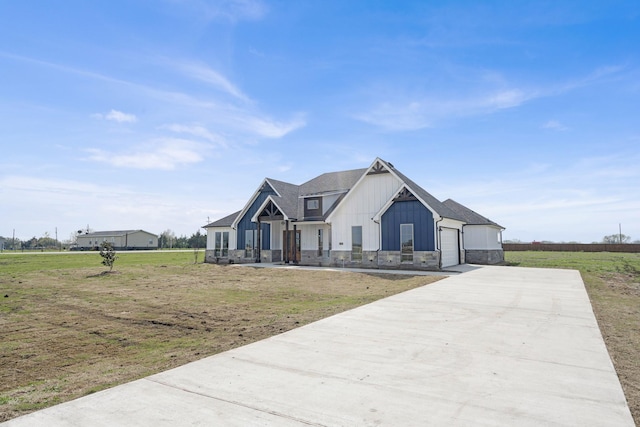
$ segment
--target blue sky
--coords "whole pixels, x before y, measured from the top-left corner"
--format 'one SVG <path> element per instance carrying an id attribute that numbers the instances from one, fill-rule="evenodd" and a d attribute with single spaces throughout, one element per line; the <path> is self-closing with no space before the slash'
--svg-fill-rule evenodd
<path id="1" fill-rule="evenodd" d="M 167 229 L 189 236 L 205 224 L 241 208 L 265 176 L 299 184 L 321 173 L 369 166 L 376 157 L 382 157 L 442 201 L 450 197 L 505 226 L 504 239 L 593 242 L 619 230 L 640 241 L 640 3 L 636 1 L 313 1 L 203 0 L 49 1 L 0 1 L 0 236 L 25 238 L 58 232 L 60 240 L 88 225 L 94 230 L 143 229 L 157 234 Z"/>

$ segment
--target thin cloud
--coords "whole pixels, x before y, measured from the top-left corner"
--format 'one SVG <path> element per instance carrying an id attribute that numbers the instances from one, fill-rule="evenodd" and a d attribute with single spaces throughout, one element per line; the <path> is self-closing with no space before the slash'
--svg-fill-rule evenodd
<path id="1" fill-rule="evenodd" d="M 98 113 L 91 115 L 95 118 L 113 121 L 120 123 L 134 123 L 138 121 L 137 117 L 133 114 L 125 113 L 117 110 L 112 109 L 108 113 L 104 114 Z"/>
<path id="2" fill-rule="evenodd" d="M 547 129 L 560 131 L 564 131 L 570 129 L 558 121 L 556 120 L 550 120 L 548 121 L 542 125 L 542 128 Z"/>
<path id="3" fill-rule="evenodd" d="M 226 148 L 227 144 L 223 137 L 210 131 L 203 126 L 197 125 L 192 125 L 190 126 L 178 124 L 169 124 L 161 127 L 161 129 L 166 129 L 176 133 L 183 133 L 202 138 L 211 142 L 219 145 Z"/>
<path id="4" fill-rule="evenodd" d="M 204 144 L 199 143 L 188 140 L 175 138 L 163 138 L 141 146 L 130 152 L 121 153 L 111 152 L 100 149 L 88 149 L 89 156 L 87 160 L 103 163 L 119 168 L 125 168 L 149 170 L 173 170 L 179 167 L 200 162 L 204 160 L 204 154 L 208 151 L 209 147 Z"/>
<path id="5" fill-rule="evenodd" d="M 306 126 L 306 119 L 304 114 L 296 114 L 290 121 L 286 122 L 277 121 L 255 115 L 237 115 L 231 118 L 236 126 L 246 131 L 262 137 L 273 139 L 278 139 L 296 130 Z"/>
<path id="6" fill-rule="evenodd" d="M 219 19 L 224 19 L 232 22 L 236 22 L 242 20 L 259 20 L 265 15 L 268 9 L 264 2 L 257 0 L 215 0 L 211 1 L 199 0 L 169 0 L 170 3 L 179 4 L 181 8 L 187 8 L 200 17 L 208 21 Z"/>
<path id="7" fill-rule="evenodd" d="M 481 96 L 453 99 L 439 99 L 426 97 L 398 103 L 388 102 L 380 104 L 371 111 L 354 115 L 355 119 L 392 131 L 404 131 L 417 130 L 430 127 L 436 123 L 450 118 L 463 117 L 493 113 L 499 110 L 516 107 L 538 96 L 537 92 L 518 89 L 510 89 L 491 92 Z"/>
<path id="8" fill-rule="evenodd" d="M 179 63 L 174 63 L 173 65 L 190 77 L 206 83 L 234 97 L 243 101 L 250 101 L 250 99 L 238 88 L 224 76 L 220 73 L 207 66 L 199 64 L 186 62 L 181 62 Z"/>
<path id="9" fill-rule="evenodd" d="M 386 90 L 387 99 L 381 102 L 372 102 L 375 106 L 367 111 L 351 114 L 354 119 L 391 131 L 410 131 L 431 127 L 440 122 L 451 119 L 489 114 L 517 107 L 540 98 L 558 96 L 579 88 L 594 84 L 606 78 L 612 78 L 624 68 L 619 66 L 607 66 L 598 68 L 584 77 L 568 81 L 562 84 L 551 85 L 541 88 L 511 86 L 502 76 L 499 83 L 502 88 L 484 91 L 472 87 L 465 90 L 466 95 L 441 93 L 436 95 L 428 94 L 403 94 L 398 90 Z M 549 121 L 547 129 L 566 130 L 558 121 Z M 479 84 L 486 85 L 486 79 L 481 79 Z M 379 93 L 380 91 L 373 90 L 370 92 Z M 483 76 L 488 73 L 483 71 Z"/>

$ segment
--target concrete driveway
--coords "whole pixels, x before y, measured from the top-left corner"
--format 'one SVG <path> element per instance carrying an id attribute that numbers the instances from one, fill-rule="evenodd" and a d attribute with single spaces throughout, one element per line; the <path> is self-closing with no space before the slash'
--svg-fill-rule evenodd
<path id="1" fill-rule="evenodd" d="M 484 267 L 388 298 L 234 350 L 9 421 L 6 426 L 243 426 L 266 425 L 289 426 L 417 426 L 494 425 L 634 426 L 633 420 L 595 319 L 581 278 L 577 271 L 504 267 Z"/>

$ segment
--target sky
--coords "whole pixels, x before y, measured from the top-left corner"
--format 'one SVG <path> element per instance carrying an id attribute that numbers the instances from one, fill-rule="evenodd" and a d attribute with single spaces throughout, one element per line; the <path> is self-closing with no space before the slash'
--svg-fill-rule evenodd
<path id="1" fill-rule="evenodd" d="M 172 0 L 46 1 L 0 1 L 0 236 L 26 239 L 48 235 L 64 241 L 80 229 L 105 230 L 141 229 L 158 234 L 166 230 L 189 237 L 204 225 L 243 208 L 265 177 L 300 184 L 322 173 L 368 167 L 379 156 L 442 201 L 450 197 L 505 227 L 503 239 L 593 242 L 620 231 L 640 241 L 640 1 L 517 1 Z"/>

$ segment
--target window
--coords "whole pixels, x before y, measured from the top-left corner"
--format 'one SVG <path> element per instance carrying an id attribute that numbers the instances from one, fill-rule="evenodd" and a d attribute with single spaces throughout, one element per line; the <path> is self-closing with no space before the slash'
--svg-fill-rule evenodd
<path id="1" fill-rule="evenodd" d="M 401 251 L 401 262 L 413 262 L 414 241 L 413 228 L 413 224 L 401 224 L 400 227 Z"/>
<path id="2" fill-rule="evenodd" d="M 352 250 L 351 257 L 352 261 L 362 261 L 362 226 L 352 226 Z"/>
<path id="3" fill-rule="evenodd" d="M 229 239 L 229 232 L 224 232 L 215 232 L 215 236 L 214 257 L 228 257 Z"/>
<path id="4" fill-rule="evenodd" d="M 257 230 L 245 230 L 245 258 L 253 258 L 253 252 L 256 247 L 257 239 Z"/>
<path id="5" fill-rule="evenodd" d="M 223 257 L 227 257 L 228 256 L 229 244 L 229 232 L 224 231 L 226 232 L 222 232 L 222 252 L 221 256 Z"/>
<path id="6" fill-rule="evenodd" d="M 307 210 L 317 210 L 319 207 L 319 201 L 316 199 L 312 199 L 314 200 L 307 200 Z"/>
<path id="7" fill-rule="evenodd" d="M 214 256 L 216 257 L 220 257 L 221 255 L 221 245 L 222 233 L 220 232 L 215 232 L 214 237 Z"/>
<path id="8" fill-rule="evenodd" d="M 317 256 L 322 257 L 323 255 L 323 229 L 318 229 L 318 243 Z"/>

